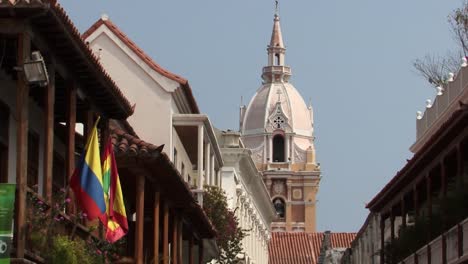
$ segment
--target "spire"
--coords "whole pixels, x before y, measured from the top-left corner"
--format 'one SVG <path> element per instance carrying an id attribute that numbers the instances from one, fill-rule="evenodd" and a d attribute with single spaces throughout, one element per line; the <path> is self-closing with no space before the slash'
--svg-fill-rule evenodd
<path id="1" fill-rule="evenodd" d="M 278 1 L 275 1 L 276 3 L 275 13 L 274 18 L 274 22 L 272 34 L 270 43 L 269 48 L 276 47 L 280 48 L 284 48 L 284 45 L 281 30 L 280 25 L 280 21 L 278 7 Z"/>
<path id="2" fill-rule="evenodd" d="M 266 82 L 287 82 L 291 74 L 291 71 L 289 67 L 285 65 L 285 53 L 286 49 L 284 45 L 283 40 L 280 24 L 280 20 L 278 8 L 278 1 L 275 1 L 276 5 L 274 17 L 274 21 L 270 44 L 269 44 L 267 48 L 268 54 L 268 64 L 263 70 L 262 79 Z"/>

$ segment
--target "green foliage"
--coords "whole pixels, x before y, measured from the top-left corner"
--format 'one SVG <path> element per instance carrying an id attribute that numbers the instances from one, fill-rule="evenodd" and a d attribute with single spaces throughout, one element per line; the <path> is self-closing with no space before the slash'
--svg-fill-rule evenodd
<path id="1" fill-rule="evenodd" d="M 46 255 L 47 263 L 53 263 L 88 264 L 95 264 L 104 263 L 102 258 L 97 254 L 90 252 L 90 249 L 83 240 L 72 240 L 67 236 L 63 236 L 59 235 L 54 237 L 51 249 Z"/>
<path id="2" fill-rule="evenodd" d="M 113 263 L 120 258 L 119 254 L 123 251 L 123 246 L 126 242 L 125 237 L 113 244 L 106 241 L 97 239 L 91 236 L 86 241 L 75 235 L 77 226 L 86 215 L 80 212 L 76 214 L 64 214 L 65 210 L 68 204 L 71 200 L 67 197 L 65 188 L 60 190 L 61 191 L 54 193 L 52 205 L 47 204 L 32 192 L 28 192 L 27 200 L 28 204 L 27 221 L 27 238 L 29 248 L 47 260 L 47 263 L 82 263 L 86 264 Z M 92 232 L 97 227 L 89 227 L 88 232 Z M 66 226 L 74 228 L 67 230 Z"/>
<path id="3" fill-rule="evenodd" d="M 74 249 L 74 243 L 66 237 L 62 236 L 58 236 L 53 240 L 52 247 L 50 252 L 46 258 L 48 262 L 53 264 L 56 263 L 62 263 L 77 264 L 78 260 L 77 255 Z"/>
<path id="4" fill-rule="evenodd" d="M 242 250 L 242 246 L 241 241 L 246 235 L 245 231 L 240 228 L 239 223 L 234 211 L 228 209 L 226 194 L 222 189 L 212 186 L 206 186 L 203 201 L 204 209 L 218 233 L 216 240 L 217 240 L 217 244 L 221 253 L 217 261 L 222 264 L 228 264 L 237 263 L 236 257 Z"/>

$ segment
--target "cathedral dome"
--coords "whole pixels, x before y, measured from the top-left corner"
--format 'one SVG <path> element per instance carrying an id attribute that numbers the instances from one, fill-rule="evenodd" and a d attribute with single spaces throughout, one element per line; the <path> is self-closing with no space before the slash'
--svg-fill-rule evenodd
<path id="1" fill-rule="evenodd" d="M 242 130 L 244 135 L 255 134 L 266 132 L 271 129 L 272 130 L 281 129 L 301 135 L 311 137 L 313 133 L 313 115 L 311 107 L 308 107 L 302 97 L 292 84 L 285 82 L 276 82 L 274 83 L 268 83 L 261 86 L 253 97 L 246 110 L 244 116 L 244 120 Z"/>
<path id="2" fill-rule="evenodd" d="M 263 83 L 251 100 L 247 108 L 241 107 L 241 131 L 245 140 L 246 145 L 251 148 L 257 148 L 262 144 L 264 135 L 269 135 L 273 136 L 279 133 L 283 135 L 295 136 L 293 140 L 300 150 L 305 150 L 312 146 L 313 136 L 313 114 L 311 105 L 308 107 L 300 94 L 289 81 L 291 74 L 291 68 L 285 65 L 285 56 L 286 50 L 282 36 L 279 15 L 275 14 L 271 40 L 267 48 L 268 54 L 268 64 L 263 68 L 262 75 Z"/>

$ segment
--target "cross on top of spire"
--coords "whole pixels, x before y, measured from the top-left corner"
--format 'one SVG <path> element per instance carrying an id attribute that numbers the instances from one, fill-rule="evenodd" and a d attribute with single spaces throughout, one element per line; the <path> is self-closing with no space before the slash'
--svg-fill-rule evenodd
<path id="1" fill-rule="evenodd" d="M 276 0 L 275 3 L 275 16 L 279 16 L 279 10 L 278 6 L 279 2 L 280 1 Z"/>

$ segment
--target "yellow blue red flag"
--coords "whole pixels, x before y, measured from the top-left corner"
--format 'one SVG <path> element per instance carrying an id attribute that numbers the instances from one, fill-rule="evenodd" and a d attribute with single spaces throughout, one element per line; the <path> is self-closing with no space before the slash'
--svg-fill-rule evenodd
<path id="1" fill-rule="evenodd" d="M 99 120 L 98 118 L 92 130 L 83 153 L 76 167 L 71 179 L 70 185 L 74 192 L 76 200 L 84 213 L 86 213 L 89 220 L 92 220 L 105 214 L 106 210 L 106 204 L 104 198 L 102 175 L 102 169 L 100 159 L 99 144 L 98 140 L 97 125 Z"/>
<path id="2" fill-rule="evenodd" d="M 100 218 L 106 228 L 106 240 L 112 243 L 118 240 L 126 234 L 128 230 L 128 224 L 124 202 L 116 163 L 111 139 L 109 138 L 104 151 L 102 159 L 103 179 L 103 188 L 106 204 L 106 214 L 101 216 Z"/>

